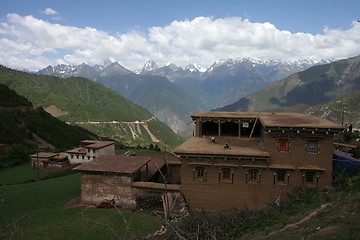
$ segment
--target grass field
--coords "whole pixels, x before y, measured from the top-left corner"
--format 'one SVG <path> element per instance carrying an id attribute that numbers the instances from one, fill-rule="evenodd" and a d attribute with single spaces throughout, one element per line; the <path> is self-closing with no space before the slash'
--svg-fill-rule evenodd
<path id="1" fill-rule="evenodd" d="M 64 239 L 68 240 L 75 239 L 120 239 L 141 238 L 155 231 L 160 226 L 150 217 L 126 211 L 119 213 L 113 209 L 62 208 L 61 206 L 66 202 L 74 198 L 80 194 L 80 174 L 72 174 L 66 176 L 54 178 L 37 182 L 33 182 L 13 185 L 4 185 L 0 187 L 0 239 L 7 235 L 14 233 L 11 239 Z M 0 173 L 0 178 L 3 184 L 17 183 L 33 177 L 32 173 L 27 171 L 26 167 L 21 166 Z M 125 218 L 130 230 L 126 230 L 123 218 Z M 13 177 L 22 173 L 23 177 Z"/>
<path id="2" fill-rule="evenodd" d="M 46 170 L 42 170 L 32 169 L 30 165 L 31 164 L 23 164 L 4 171 L 0 171 L 0 186 L 5 185 L 18 184 L 37 180 L 36 179 L 38 174 L 39 174 L 39 178 L 42 178 L 50 171 Z"/>

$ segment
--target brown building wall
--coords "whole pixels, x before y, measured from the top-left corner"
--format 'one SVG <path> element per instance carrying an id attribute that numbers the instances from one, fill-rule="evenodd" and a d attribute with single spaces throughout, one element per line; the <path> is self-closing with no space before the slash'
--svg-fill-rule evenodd
<path id="1" fill-rule="evenodd" d="M 276 142 L 277 144 L 278 139 L 283 138 L 278 135 L 269 134 L 265 134 L 265 149 L 270 155 L 270 164 L 280 164 L 293 165 L 296 169 L 291 174 L 298 174 L 303 175 L 305 171 L 299 171 L 298 168 L 309 166 L 317 167 L 320 169 L 325 169 L 325 171 L 319 171 L 318 187 L 322 187 L 331 185 L 332 181 L 332 169 L 333 139 L 333 135 L 324 135 L 316 137 L 312 135 L 296 135 L 293 137 L 289 138 L 290 145 L 289 152 L 281 152 L 277 151 Z M 306 153 L 306 141 L 310 139 L 319 141 L 319 153 Z"/>
<path id="2" fill-rule="evenodd" d="M 131 186 L 132 179 L 130 176 L 120 175 L 94 174 L 83 173 L 81 175 L 81 200 L 86 203 L 97 204 L 102 202 L 106 198 L 115 200 L 115 204 L 127 208 L 132 208 L 136 206 L 135 193 Z"/>
<path id="3" fill-rule="evenodd" d="M 305 171 L 298 169 L 302 167 L 311 166 L 315 169 L 325 169 L 325 171 L 315 171 L 319 177 L 317 180 L 318 187 L 322 187 L 331 185 L 332 179 L 332 160 L 333 140 L 331 135 L 319 138 L 320 144 L 319 153 L 306 153 L 305 148 L 305 142 L 308 136 L 296 136 L 291 139 L 290 152 L 277 152 L 276 144 L 277 140 L 274 135 L 268 134 L 265 137 L 265 149 L 270 155 L 269 162 L 260 163 L 267 168 L 263 168 L 260 177 L 260 183 L 248 183 L 249 174 L 247 175 L 249 168 L 244 168 L 243 165 L 255 165 L 259 163 L 236 160 L 229 161 L 213 159 L 195 159 L 181 158 L 181 178 L 182 190 L 191 208 L 197 208 L 209 210 L 227 210 L 232 208 L 261 207 L 281 196 L 283 197 L 285 192 L 290 190 L 299 185 L 304 184 L 316 186 L 316 179 L 313 185 L 305 182 L 304 177 Z M 232 183 L 224 183 L 219 181 L 219 163 L 225 164 L 236 165 L 233 169 L 233 176 Z M 285 176 L 285 183 L 278 183 L 275 176 L 277 169 L 270 168 L 275 164 L 285 166 L 294 166 L 293 170 L 289 169 L 285 169 L 289 175 Z M 202 162 L 207 169 L 206 181 L 200 181 L 194 177 L 194 170 L 196 166 L 202 166 L 198 164 Z"/>
<path id="4" fill-rule="evenodd" d="M 246 163 L 235 162 L 231 162 L 231 164 L 237 164 L 240 166 L 233 169 L 233 182 L 231 183 L 219 182 L 219 168 L 215 166 L 216 162 L 213 160 L 207 159 L 202 160 L 210 164 L 207 171 L 207 181 L 193 180 L 193 165 L 190 165 L 191 161 L 187 159 L 182 159 L 182 166 L 181 170 L 182 180 L 182 190 L 191 208 L 199 208 L 209 210 L 227 210 L 233 208 L 258 207 L 265 205 L 268 202 L 275 199 L 281 192 L 288 188 L 288 186 L 273 185 L 273 172 L 269 169 L 263 170 L 260 184 L 253 184 L 247 183 L 246 174 L 246 170 L 241 165 Z"/>

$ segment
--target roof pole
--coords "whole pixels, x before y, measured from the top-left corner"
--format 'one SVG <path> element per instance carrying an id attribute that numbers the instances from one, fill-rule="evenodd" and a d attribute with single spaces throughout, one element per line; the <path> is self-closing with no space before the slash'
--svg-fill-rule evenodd
<path id="1" fill-rule="evenodd" d="M 257 117 L 252 128 L 250 135 L 248 140 L 250 140 L 254 131 L 254 129 L 255 127 L 260 114 L 260 112 L 259 112 Z"/>

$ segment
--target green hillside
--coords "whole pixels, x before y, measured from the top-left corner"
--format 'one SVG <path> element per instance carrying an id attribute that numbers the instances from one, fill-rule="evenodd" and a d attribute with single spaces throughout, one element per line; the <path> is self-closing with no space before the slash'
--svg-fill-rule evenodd
<path id="1" fill-rule="evenodd" d="M 31 74 L 13 70 L 0 66 L 0 82 L 15 90 L 19 94 L 25 97 L 31 101 L 35 107 L 46 107 L 50 105 L 54 105 L 64 111 L 69 113 L 60 117 L 67 121 L 111 121 L 115 120 L 120 121 L 132 121 L 150 118 L 151 114 L 113 91 L 105 87 L 98 83 L 82 78 L 69 78 L 65 79 L 56 77 Z"/>
<path id="2" fill-rule="evenodd" d="M 42 141 L 49 146 L 52 146 L 58 149 L 66 149 L 78 145 L 81 140 L 88 139 L 97 139 L 96 135 L 82 128 L 71 126 L 60 120 L 52 116 L 41 108 L 33 109 L 29 101 L 4 85 L 0 83 L 0 144 L 21 144 L 27 146 L 38 145 Z"/>
<path id="3" fill-rule="evenodd" d="M 225 111 L 262 111 L 294 106 L 296 105 L 303 104 L 312 106 L 330 101 L 349 93 L 360 90 L 360 56 L 346 59 L 323 65 L 314 66 L 304 71 L 292 75 L 282 80 L 276 82 L 268 87 L 242 98 L 238 102 L 216 110 Z"/>
<path id="4" fill-rule="evenodd" d="M 305 112 L 313 115 L 318 116 L 331 121 L 346 125 L 352 124 L 354 128 L 360 128 L 360 90 L 352 93 L 342 96 L 332 101 L 317 105 L 313 106 L 309 106 L 305 111 Z"/>
<path id="5" fill-rule="evenodd" d="M 149 128 L 150 132 L 160 132 L 158 140 L 163 143 L 171 143 L 173 147 L 181 143 L 182 139 L 157 120 L 145 109 L 135 104 L 113 91 L 96 82 L 82 78 L 69 78 L 65 79 L 51 76 L 37 75 L 17 71 L 0 66 L 0 82 L 15 90 L 19 94 L 30 100 L 35 107 L 42 107 L 46 109 L 50 106 L 61 114 L 56 114 L 50 111 L 52 114 L 62 120 L 77 124 L 92 131 L 102 137 L 114 137 L 115 140 L 124 141 L 131 145 L 138 145 L 147 146 L 152 142 L 147 131 L 139 131 L 139 133 L 134 135 L 134 129 L 130 129 L 129 123 L 134 122 L 139 122 L 151 119 L 154 122 L 158 122 L 155 129 Z M 124 134 L 125 131 L 131 134 Z"/>

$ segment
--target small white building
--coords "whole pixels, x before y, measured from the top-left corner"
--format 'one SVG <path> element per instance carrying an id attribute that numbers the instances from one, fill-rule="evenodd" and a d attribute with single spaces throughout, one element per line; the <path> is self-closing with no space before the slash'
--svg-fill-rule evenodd
<path id="1" fill-rule="evenodd" d="M 115 155 L 115 142 L 113 141 L 99 141 L 89 140 L 85 140 L 80 142 L 81 146 L 70 150 L 66 152 L 71 165 L 72 164 L 76 164 L 83 163 L 93 160 L 93 159 L 103 155 Z"/>

